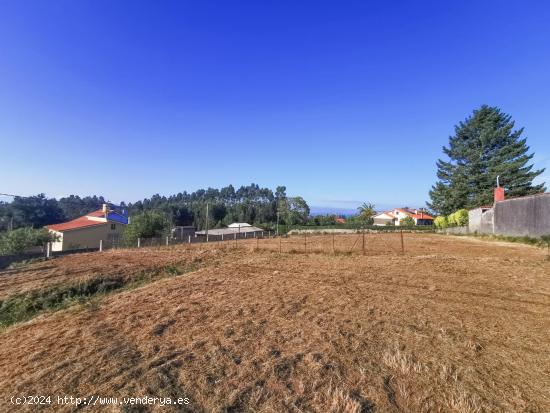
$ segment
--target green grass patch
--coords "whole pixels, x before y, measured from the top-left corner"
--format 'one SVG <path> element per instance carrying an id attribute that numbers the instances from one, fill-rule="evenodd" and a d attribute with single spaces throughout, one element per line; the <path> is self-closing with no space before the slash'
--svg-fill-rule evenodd
<path id="1" fill-rule="evenodd" d="M 44 289 L 31 291 L 26 293 L 13 295 L 0 301 L 0 329 L 5 328 L 13 324 L 29 320 L 42 313 L 61 310 L 76 304 L 83 304 L 93 299 L 118 291 L 134 289 L 156 280 L 185 274 L 198 269 L 198 263 L 188 263 L 184 264 L 174 264 L 159 268 L 152 271 L 139 273 L 135 277 L 127 278 L 120 276 L 111 276 L 99 277 L 68 285 L 62 285 Z"/>
<path id="2" fill-rule="evenodd" d="M 32 258 L 24 260 L 11 263 L 6 269 L 11 270 L 16 269 L 20 269 L 34 263 L 45 261 L 45 257 L 38 257 L 36 258 Z"/>

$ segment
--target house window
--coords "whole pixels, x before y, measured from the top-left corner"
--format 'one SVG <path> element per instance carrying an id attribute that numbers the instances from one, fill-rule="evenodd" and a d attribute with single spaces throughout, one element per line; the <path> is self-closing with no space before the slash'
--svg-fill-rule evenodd
<path id="1" fill-rule="evenodd" d="M 111 226 L 111 230 L 116 230 L 116 224 L 112 223 Z"/>

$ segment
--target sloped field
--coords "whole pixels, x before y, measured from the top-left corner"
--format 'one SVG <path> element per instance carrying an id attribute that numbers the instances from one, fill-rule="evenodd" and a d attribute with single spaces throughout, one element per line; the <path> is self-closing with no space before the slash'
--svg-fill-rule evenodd
<path id="1" fill-rule="evenodd" d="M 55 288 L 62 289 L 100 277 L 121 278 L 120 288 L 92 294 L 56 312 L 46 312 L 0 331 L 0 411 L 214 411 L 324 412 L 405 411 L 517 411 L 550 412 L 550 265 L 543 250 L 521 245 L 497 243 L 457 237 L 406 234 L 404 256 L 396 233 L 389 238 L 367 237 L 365 256 L 359 246 L 356 235 L 337 237 L 342 249 L 332 254 L 332 237 L 312 237 L 303 251 L 300 236 L 286 241 L 287 250 L 280 255 L 278 239 L 212 245 L 117 251 L 70 256 L 0 275 L 1 300 Z M 9 397 L 19 395 L 71 396 L 78 397 L 188 397 L 190 404 L 174 406 L 80 405 L 11 405 Z"/>

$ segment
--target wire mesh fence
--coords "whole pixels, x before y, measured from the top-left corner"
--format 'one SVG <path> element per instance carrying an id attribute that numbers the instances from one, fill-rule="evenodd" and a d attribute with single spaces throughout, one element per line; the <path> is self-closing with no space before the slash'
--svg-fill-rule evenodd
<path id="1" fill-rule="evenodd" d="M 184 244 L 192 246 L 204 246 L 210 248 L 247 248 L 253 250 L 262 250 L 281 253 L 301 253 L 340 254 L 373 255 L 403 254 L 405 250 L 405 236 L 403 231 L 395 232 L 362 232 L 351 234 L 312 234 L 308 233 L 276 236 L 272 231 L 259 231 L 254 233 L 245 233 L 225 235 L 209 235 L 178 237 L 161 237 L 141 238 L 136 241 L 135 245 L 108 244 L 102 249 L 119 248 L 136 248 L 159 247 Z"/>
<path id="2" fill-rule="evenodd" d="M 97 248 L 86 248 L 87 251 L 102 251 L 125 248 L 159 248 L 177 245 L 187 245 L 191 247 L 220 248 L 228 249 L 235 248 L 246 248 L 250 250 L 262 250 L 280 253 L 328 254 L 383 255 L 401 254 L 405 253 L 405 230 L 388 232 L 373 232 L 365 231 L 346 234 L 307 233 L 277 235 L 272 231 L 260 231 L 225 234 L 197 234 L 181 236 L 161 235 L 153 237 L 143 237 L 130 242 L 121 237 L 100 241 Z M 82 252 L 79 248 L 71 251 L 64 251 L 63 254 Z M 51 257 L 58 253 L 52 252 Z"/>

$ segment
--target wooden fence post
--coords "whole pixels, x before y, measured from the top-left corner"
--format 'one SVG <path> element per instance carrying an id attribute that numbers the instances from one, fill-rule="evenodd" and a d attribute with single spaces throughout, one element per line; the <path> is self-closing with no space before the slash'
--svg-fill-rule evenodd
<path id="1" fill-rule="evenodd" d="M 99 245 L 99 251 L 102 252 L 103 250 L 103 240 L 100 240 Z"/>
<path id="2" fill-rule="evenodd" d="M 279 254 L 281 254 L 282 250 L 282 239 L 280 235 L 279 237 Z"/>
<path id="3" fill-rule="evenodd" d="M 333 231 L 332 236 L 332 251 L 334 255 L 335 253 L 335 235 Z"/>
<path id="4" fill-rule="evenodd" d="M 141 239 L 139 236 L 137 239 L 137 248 L 140 248 L 141 246 Z"/>
<path id="5" fill-rule="evenodd" d="M 363 229 L 362 236 L 362 252 L 364 256 L 365 254 L 365 233 Z"/>
<path id="6" fill-rule="evenodd" d="M 166 236 L 166 246 L 170 245 L 169 244 L 169 236 Z"/>
<path id="7" fill-rule="evenodd" d="M 403 234 L 403 230 L 401 228 L 400 233 L 401 247 L 401 251 L 403 255 L 405 253 L 404 244 Z"/>
<path id="8" fill-rule="evenodd" d="M 50 242 L 48 242 L 46 246 L 46 257 L 47 259 L 51 258 L 52 252 L 52 243 Z"/>
<path id="9" fill-rule="evenodd" d="M 307 253 L 307 232 L 304 232 L 304 252 Z"/>

